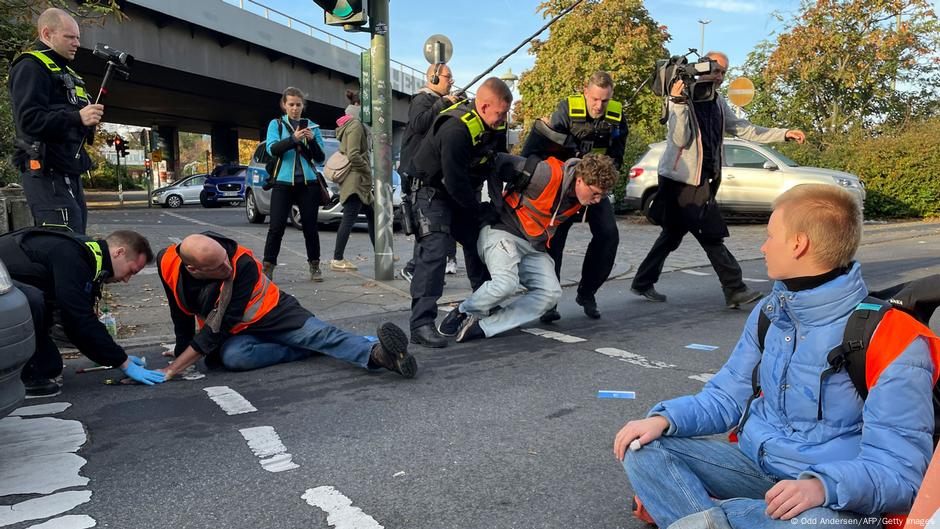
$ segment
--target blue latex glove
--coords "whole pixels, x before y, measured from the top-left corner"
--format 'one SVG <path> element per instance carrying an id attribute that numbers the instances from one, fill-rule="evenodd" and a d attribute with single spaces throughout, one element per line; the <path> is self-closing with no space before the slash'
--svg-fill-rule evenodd
<path id="1" fill-rule="evenodd" d="M 137 365 L 142 367 L 146 367 L 147 363 L 146 359 L 142 357 L 138 356 L 128 355 L 128 359 L 133 363 Z"/>
<path id="2" fill-rule="evenodd" d="M 138 382 L 148 385 L 153 385 L 156 383 L 163 383 L 165 380 L 165 376 L 163 373 L 143 368 L 132 360 L 131 360 L 123 372 L 129 377 Z"/>

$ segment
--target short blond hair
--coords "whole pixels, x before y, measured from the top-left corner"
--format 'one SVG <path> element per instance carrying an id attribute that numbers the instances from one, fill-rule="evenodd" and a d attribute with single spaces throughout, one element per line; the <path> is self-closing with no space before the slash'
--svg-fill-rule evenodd
<path id="1" fill-rule="evenodd" d="M 808 237 L 813 258 L 821 265 L 833 268 L 848 266 L 852 261 L 860 243 L 863 219 L 861 204 L 857 198 L 847 191 L 834 185 L 818 184 L 803 184 L 794 187 L 777 197 L 773 204 L 774 209 L 785 209 L 782 219 L 787 234 L 804 233 Z"/>
<path id="2" fill-rule="evenodd" d="M 581 178 L 586 185 L 595 186 L 607 192 L 614 188 L 619 178 L 619 174 L 611 158 L 607 155 L 596 153 L 587 153 L 573 169 L 575 178 Z"/>

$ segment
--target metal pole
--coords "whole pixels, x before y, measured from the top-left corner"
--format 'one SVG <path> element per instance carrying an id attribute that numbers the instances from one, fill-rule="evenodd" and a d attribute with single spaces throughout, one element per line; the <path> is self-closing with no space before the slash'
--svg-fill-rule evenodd
<path id="1" fill-rule="evenodd" d="M 709 24 L 712 21 L 708 19 L 699 19 L 698 21 L 701 26 L 701 34 L 700 49 L 698 50 L 699 54 L 704 54 L 706 51 L 704 45 L 704 41 L 705 25 Z"/>
<path id="2" fill-rule="evenodd" d="M 119 150 L 116 154 L 117 169 L 118 184 L 119 204 L 123 207 L 124 203 L 123 186 L 121 168 L 121 156 Z"/>
<path id="3" fill-rule="evenodd" d="M 394 276 L 393 249 L 393 212 L 391 179 L 392 161 L 391 150 L 392 130 L 389 41 L 388 33 L 389 15 L 389 0 L 377 0 L 370 3 L 373 30 L 371 43 L 373 171 L 375 186 L 374 208 L 375 222 L 375 279 L 385 281 L 392 280 Z"/>

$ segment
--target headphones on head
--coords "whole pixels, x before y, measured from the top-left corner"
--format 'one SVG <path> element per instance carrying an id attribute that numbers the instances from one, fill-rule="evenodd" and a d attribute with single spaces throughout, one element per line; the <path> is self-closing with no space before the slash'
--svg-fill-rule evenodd
<path id="1" fill-rule="evenodd" d="M 441 66 L 442 68 L 443 63 L 436 63 L 434 71 L 429 80 L 430 84 L 438 84 L 440 81 L 440 75 L 439 77 Z"/>

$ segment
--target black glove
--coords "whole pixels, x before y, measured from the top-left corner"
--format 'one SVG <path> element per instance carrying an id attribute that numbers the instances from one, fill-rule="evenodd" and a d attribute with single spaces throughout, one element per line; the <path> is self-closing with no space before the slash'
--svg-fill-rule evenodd
<path id="1" fill-rule="evenodd" d="M 498 209 L 490 202 L 484 202 L 480 204 L 478 212 L 479 226 L 491 226 L 500 222 L 501 218 Z"/>

